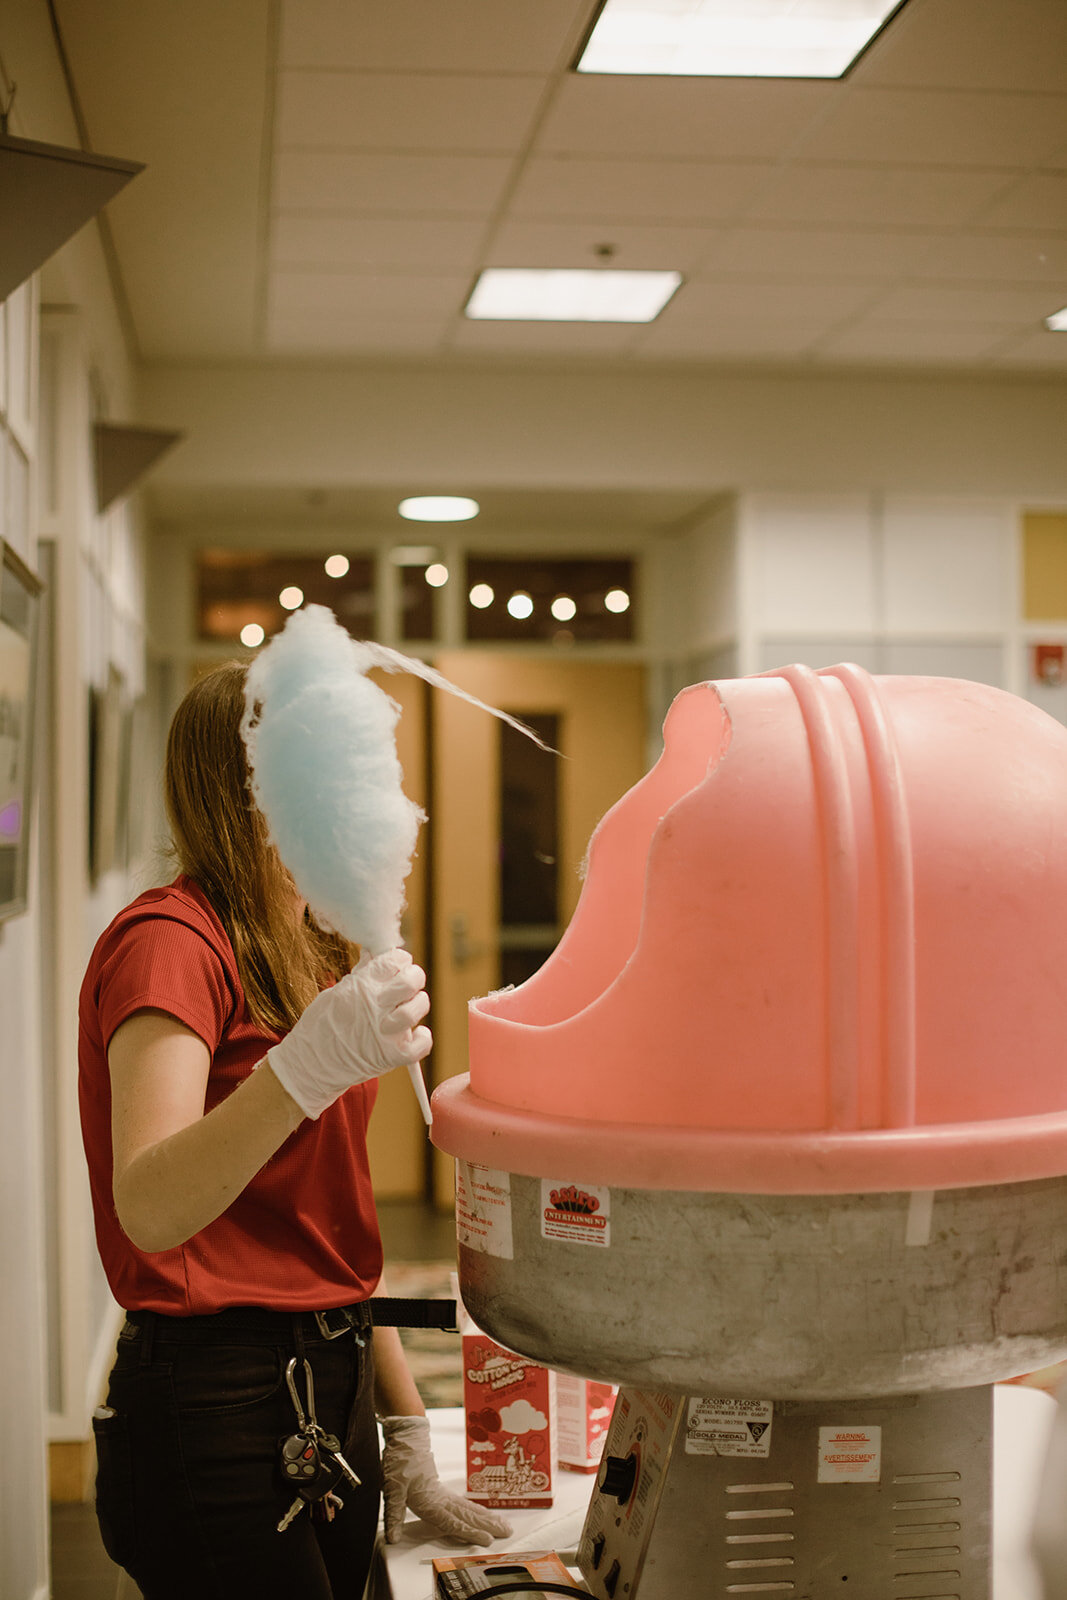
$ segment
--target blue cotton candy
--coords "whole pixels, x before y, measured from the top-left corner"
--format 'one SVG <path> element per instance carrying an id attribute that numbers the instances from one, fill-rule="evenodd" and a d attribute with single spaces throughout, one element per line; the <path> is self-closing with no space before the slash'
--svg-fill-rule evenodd
<path id="1" fill-rule="evenodd" d="M 404 795 L 394 736 L 400 707 L 365 674 L 376 659 L 375 648 L 353 640 L 325 606 L 308 606 L 290 616 L 285 627 L 255 659 L 247 672 L 244 734 L 252 777 L 252 792 L 280 856 L 319 922 L 376 955 L 400 943 L 400 918 L 405 903 L 404 886 L 424 812 Z"/>

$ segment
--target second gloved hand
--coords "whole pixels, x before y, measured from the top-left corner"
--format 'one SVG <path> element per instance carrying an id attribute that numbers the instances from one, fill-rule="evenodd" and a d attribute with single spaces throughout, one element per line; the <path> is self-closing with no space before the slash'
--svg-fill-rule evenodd
<path id="1" fill-rule="evenodd" d="M 382 1418 L 384 1445 L 382 1458 L 385 1536 L 388 1543 L 394 1543 L 400 1538 L 407 1509 L 431 1524 L 446 1536 L 471 1544 L 486 1545 L 511 1534 L 512 1526 L 501 1516 L 444 1487 L 439 1479 L 431 1448 L 429 1422 L 423 1415 Z"/>
<path id="2" fill-rule="evenodd" d="M 373 957 L 364 954 L 354 969 L 330 988 L 323 990 L 309 1005 L 289 1034 L 267 1052 L 267 1059 L 276 1077 L 309 1118 L 316 1118 L 353 1084 L 423 1059 L 433 1043 L 429 1028 L 419 1025 L 429 1009 L 424 973 L 407 951 L 398 948 Z"/>

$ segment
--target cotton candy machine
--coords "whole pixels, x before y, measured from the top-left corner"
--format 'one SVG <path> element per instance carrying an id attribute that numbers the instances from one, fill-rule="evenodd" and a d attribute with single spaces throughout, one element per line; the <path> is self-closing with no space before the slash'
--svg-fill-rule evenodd
<path id="1" fill-rule="evenodd" d="M 1028 703 L 974 682 L 869 675 L 847 664 L 816 674 L 805 668 L 686 689 L 669 711 L 662 759 L 605 817 L 593 837 L 581 902 L 557 951 L 527 984 L 471 1004 L 469 1076 L 442 1085 L 434 1099 L 434 1142 L 458 1158 L 460 1288 L 474 1319 L 499 1341 L 558 1368 L 623 1384 L 579 1555 L 591 1589 L 609 1600 L 764 1592 L 822 1595 L 847 1583 L 849 1600 L 982 1595 L 988 1590 L 991 1383 L 1067 1356 L 1067 974 L 1060 949 L 1067 896 L 1067 731 Z"/>

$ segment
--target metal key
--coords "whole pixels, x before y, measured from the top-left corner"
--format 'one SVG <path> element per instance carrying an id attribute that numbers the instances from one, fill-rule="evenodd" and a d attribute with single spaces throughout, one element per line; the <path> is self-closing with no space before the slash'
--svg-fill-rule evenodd
<path id="1" fill-rule="evenodd" d="M 299 1429 L 281 1442 L 279 1467 L 283 1478 L 296 1488 L 297 1496 L 277 1526 L 277 1531 L 283 1532 L 299 1513 L 305 1503 L 313 1507 L 325 1500 L 328 1520 L 336 1507 L 331 1502 L 331 1490 L 338 1481 L 344 1468 L 332 1459 L 332 1452 L 323 1446 L 336 1443 L 332 1435 L 327 1435 L 318 1422 L 315 1411 L 313 1374 L 309 1363 L 303 1359 L 307 1396 L 306 1411 L 294 1380 L 298 1361 L 294 1356 L 287 1365 L 286 1378 Z"/>
<path id="2" fill-rule="evenodd" d="M 277 1525 L 277 1532 L 284 1532 L 299 1513 L 307 1502 L 302 1497 L 297 1496 L 286 1513 Z"/>
<path id="3" fill-rule="evenodd" d="M 301 1404 L 295 1382 L 295 1370 L 298 1362 L 295 1357 L 290 1360 L 287 1368 L 286 1379 L 297 1416 L 300 1434 L 308 1438 L 320 1452 L 332 1457 L 343 1474 L 353 1487 L 361 1487 L 361 1481 L 343 1455 L 337 1436 L 326 1432 L 318 1422 L 315 1411 L 313 1374 L 306 1357 L 303 1362 L 307 1392 L 307 1409 L 306 1414 Z"/>
<path id="4" fill-rule="evenodd" d="M 321 1441 L 321 1449 L 334 1460 L 353 1487 L 361 1487 L 361 1480 L 351 1467 L 343 1455 L 340 1448 L 340 1442 L 335 1435 L 323 1433 Z"/>

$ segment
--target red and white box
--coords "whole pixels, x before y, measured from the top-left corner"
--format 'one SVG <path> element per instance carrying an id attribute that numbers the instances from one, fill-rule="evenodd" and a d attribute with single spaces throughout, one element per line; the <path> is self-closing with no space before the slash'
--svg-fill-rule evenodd
<path id="1" fill-rule="evenodd" d="M 600 1463 L 617 1392 L 616 1385 L 556 1373 L 557 1463 L 566 1470 L 588 1473 L 596 1472 Z"/>
<path id="2" fill-rule="evenodd" d="M 554 1372 L 508 1350 L 479 1330 L 460 1310 L 466 1428 L 467 1491 L 470 1498 L 485 1506 L 505 1508 L 552 1506 L 552 1477 L 554 1457 L 553 1397 Z"/>

